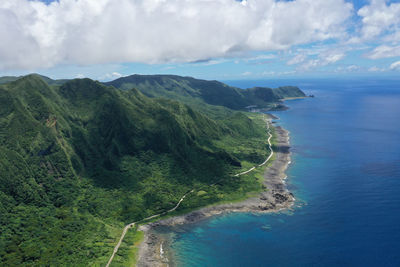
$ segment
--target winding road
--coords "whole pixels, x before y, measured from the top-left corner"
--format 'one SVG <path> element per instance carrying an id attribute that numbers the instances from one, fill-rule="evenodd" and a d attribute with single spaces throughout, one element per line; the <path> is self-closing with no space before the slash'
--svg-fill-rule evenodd
<path id="1" fill-rule="evenodd" d="M 166 214 L 176 210 L 188 194 L 194 192 L 194 189 L 192 189 L 192 190 L 186 193 L 179 201 L 176 206 L 171 209 L 158 214 L 154 215 L 151 216 L 135 222 L 133 222 L 125 226 L 123 230 L 122 234 L 119 241 L 115 247 L 113 251 L 113 253 L 108 262 L 106 266 L 107 267 L 110 265 L 122 242 L 126 234 L 129 229 L 135 226 L 135 224 L 140 222 L 150 220 L 155 218 Z"/>
<path id="2" fill-rule="evenodd" d="M 259 164 L 258 167 L 260 167 L 266 164 L 272 157 L 274 153 L 273 148 L 272 150 L 272 145 L 270 141 L 272 137 L 272 135 L 270 131 L 269 132 L 270 126 L 269 127 L 270 122 L 267 121 L 264 116 L 264 118 L 267 123 L 267 128 L 269 136 L 268 140 L 268 144 L 270 152 L 271 152 L 267 158 L 263 163 Z M 239 173 L 233 176 L 240 176 L 248 173 L 254 170 L 257 166 L 255 166 L 244 172 Z"/>
<path id="3" fill-rule="evenodd" d="M 194 188 L 192 190 L 184 194 L 177 204 L 173 208 L 163 212 L 143 219 L 129 224 L 124 227 L 122 234 L 119 241 L 115 247 L 111 256 L 106 266 L 107 267 L 109 267 L 114 257 L 118 251 L 121 244 L 127 232 L 130 228 L 134 227 L 137 223 L 153 219 L 161 216 L 176 210 L 180 205 L 182 201 L 186 198 L 187 195 L 194 192 Z M 252 171 L 258 167 L 260 167 L 266 164 L 272 157 L 274 152 L 273 153 L 272 145 L 270 141 L 272 137 L 272 135 L 270 131 L 270 125 L 269 127 L 270 122 L 264 117 L 264 118 L 267 124 L 267 128 L 269 136 L 268 141 L 269 149 L 271 153 L 270 154 L 265 161 L 257 166 L 255 166 L 244 172 L 239 173 L 234 175 L 235 177 L 240 176 L 248 173 Z"/>
<path id="4" fill-rule="evenodd" d="M 269 148 L 270 152 L 270 154 L 264 162 L 258 165 L 258 166 L 262 166 L 266 164 L 272 157 L 274 153 L 273 148 L 272 150 L 272 145 L 270 141 L 272 137 L 272 135 L 270 131 L 269 132 L 270 126 L 269 127 L 270 123 L 271 122 L 269 122 L 265 119 L 267 123 L 267 128 L 269 136 L 268 141 Z"/>

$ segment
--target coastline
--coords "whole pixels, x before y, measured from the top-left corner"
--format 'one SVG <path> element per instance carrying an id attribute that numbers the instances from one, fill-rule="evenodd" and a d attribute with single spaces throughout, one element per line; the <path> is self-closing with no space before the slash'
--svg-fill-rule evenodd
<path id="1" fill-rule="evenodd" d="M 157 228 L 165 226 L 172 226 L 197 222 L 212 216 L 234 212 L 259 213 L 264 213 L 277 212 L 283 209 L 290 208 L 295 200 L 293 194 L 287 190 L 285 181 L 286 177 L 285 172 L 290 162 L 290 153 L 289 132 L 280 126 L 275 127 L 276 139 L 276 143 L 274 152 L 276 156 L 275 160 L 271 164 L 265 171 L 263 184 L 267 189 L 256 197 L 253 197 L 237 203 L 221 204 L 202 208 L 184 215 L 177 216 L 140 226 L 139 230 L 144 232 L 144 239 L 140 245 L 137 266 L 169 266 L 171 261 L 168 257 L 168 249 L 164 244 L 166 239 L 157 234 Z"/>

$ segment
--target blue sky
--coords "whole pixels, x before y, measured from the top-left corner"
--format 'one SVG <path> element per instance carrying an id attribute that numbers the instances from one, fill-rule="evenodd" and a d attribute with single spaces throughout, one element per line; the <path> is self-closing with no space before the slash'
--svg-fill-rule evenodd
<path id="1" fill-rule="evenodd" d="M 0 45 L 0 76 L 25 74 L 35 72 L 55 78 L 88 77 L 99 80 L 109 80 L 135 73 L 144 74 L 167 73 L 209 79 L 227 80 L 242 79 L 273 79 L 299 77 L 398 76 L 400 72 L 400 2 L 380 0 L 297 0 L 293 1 L 259 0 L 236 1 L 232 0 L 199 0 L 195 1 L 181 0 L 148 0 L 144 1 L 124 0 L 63 0 L 55 1 L 1 0 L 0 5 L 0 31 L 2 38 Z"/>

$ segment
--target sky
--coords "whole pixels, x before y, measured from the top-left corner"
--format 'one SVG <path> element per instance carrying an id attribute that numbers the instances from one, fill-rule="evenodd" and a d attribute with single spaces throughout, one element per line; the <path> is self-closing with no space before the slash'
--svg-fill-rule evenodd
<path id="1" fill-rule="evenodd" d="M 242 0 L 92 0 L 0 0 L 0 76 L 11 76 L 39 73 L 55 79 L 88 77 L 97 80 L 106 81 L 133 74 L 174 74 L 206 79 L 228 80 L 247 79 L 270 79 L 308 77 L 400 77 L 400 0 Z"/>

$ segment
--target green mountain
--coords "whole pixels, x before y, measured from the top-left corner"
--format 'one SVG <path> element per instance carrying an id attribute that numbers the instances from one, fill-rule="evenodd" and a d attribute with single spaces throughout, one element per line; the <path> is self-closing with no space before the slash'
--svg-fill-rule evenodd
<path id="1" fill-rule="evenodd" d="M 9 83 L 9 82 L 16 81 L 18 78 L 19 80 L 19 77 L 13 76 L 2 76 L 4 77 L 0 77 L 0 84 Z"/>
<path id="2" fill-rule="evenodd" d="M 48 77 L 42 75 L 36 74 L 31 74 L 41 77 L 47 84 L 52 85 L 61 85 L 68 81 L 68 79 L 62 79 L 54 80 Z M 23 77 L 24 76 L 2 76 L 4 77 L 0 77 L 0 84 L 3 84 L 15 81 Z"/>
<path id="3" fill-rule="evenodd" d="M 257 87 L 244 90 L 239 88 L 233 87 L 217 81 L 211 81 L 195 79 L 190 77 L 185 77 L 170 75 L 130 75 L 132 76 L 123 77 L 110 82 L 104 83 L 125 90 L 135 88 L 139 90 L 148 97 L 163 97 L 171 99 L 179 100 L 186 103 L 198 106 L 206 103 L 212 105 L 223 106 L 232 109 L 239 110 L 243 110 L 248 106 L 256 105 L 261 108 L 271 108 L 278 102 L 283 99 L 289 97 L 303 97 L 306 95 L 297 87 L 289 86 L 273 89 L 265 87 Z"/>
<path id="4" fill-rule="evenodd" d="M 178 210 L 190 209 L 223 200 L 237 199 L 245 196 L 247 192 L 260 190 L 261 186 L 256 181 L 256 177 L 249 175 L 234 177 L 233 173 L 263 161 L 267 155 L 265 123 L 260 115 L 237 112 L 226 109 L 212 109 L 209 117 L 203 108 L 202 113 L 187 105 L 169 99 L 149 98 L 136 89 L 121 90 L 87 79 L 65 80 L 61 85 L 50 81 L 38 75 L 30 75 L 0 85 L 0 265 L 9 266 L 70 266 L 105 265 L 119 236 L 123 225 L 160 212 L 173 207 L 182 195 L 194 188 L 206 188 L 206 194 L 189 196 Z M 237 89 L 216 82 L 209 82 L 221 91 L 228 90 L 233 95 L 226 97 L 239 107 L 246 95 Z M 180 82 L 189 80 L 191 85 L 198 84 L 199 99 L 205 96 L 207 82 L 183 77 Z M 131 243 L 121 250 L 121 261 L 127 259 Z M 161 91 L 161 82 L 154 81 L 154 92 Z M 177 78 L 159 77 L 171 82 Z M 257 89 L 250 89 L 254 96 L 258 96 Z M 209 100 L 214 99 L 209 88 Z M 195 87 L 187 87 L 192 94 Z"/>

